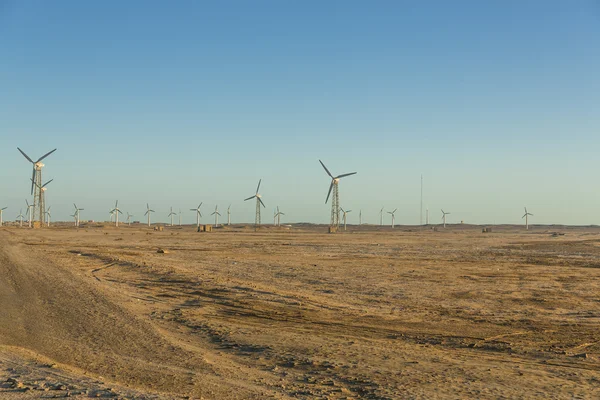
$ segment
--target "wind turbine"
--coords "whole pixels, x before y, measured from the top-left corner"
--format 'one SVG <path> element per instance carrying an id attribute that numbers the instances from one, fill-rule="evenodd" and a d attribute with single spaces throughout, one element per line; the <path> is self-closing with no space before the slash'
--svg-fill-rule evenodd
<path id="1" fill-rule="evenodd" d="M 383 215 L 384 207 L 382 207 L 380 211 L 380 226 L 383 226 Z"/>
<path id="2" fill-rule="evenodd" d="M 150 219 L 150 214 L 155 211 L 150 209 L 148 202 L 147 205 L 147 210 L 144 215 L 147 215 L 148 219 L 148 224 L 149 228 L 151 226 Z"/>
<path id="3" fill-rule="evenodd" d="M 217 227 L 218 225 L 218 218 L 221 214 L 218 211 L 218 205 L 215 206 L 215 211 L 210 215 L 215 215 L 215 225 L 213 226 Z"/>
<path id="4" fill-rule="evenodd" d="M 110 216 L 110 220 L 111 224 L 113 222 L 114 214 L 115 214 L 114 210 L 110 210 L 109 212 Z"/>
<path id="5" fill-rule="evenodd" d="M 362 210 L 359 210 L 359 226 L 362 225 Z"/>
<path id="6" fill-rule="evenodd" d="M 181 226 L 181 209 L 179 209 L 179 215 L 178 213 L 179 221 L 179 226 Z"/>
<path id="7" fill-rule="evenodd" d="M 78 227 L 80 226 L 80 211 L 85 210 L 82 208 L 78 208 L 75 203 L 73 203 L 75 210 L 74 216 L 75 220 L 75 226 Z"/>
<path id="8" fill-rule="evenodd" d="M 74 218 L 75 225 L 77 226 L 77 214 L 75 211 L 73 215 L 69 215 Z"/>
<path id="9" fill-rule="evenodd" d="M 523 209 L 525 209 L 525 213 L 522 218 L 525 218 L 526 222 L 526 230 L 528 230 L 528 216 L 533 216 L 533 214 L 529 213 L 528 212 L 526 207 Z"/>
<path id="10" fill-rule="evenodd" d="M 278 210 L 274 209 L 274 215 L 273 213 L 274 221 L 273 226 L 277 226 L 277 211 Z"/>
<path id="11" fill-rule="evenodd" d="M 126 221 L 129 226 L 131 225 L 131 217 L 133 217 L 133 215 L 131 215 L 128 211 L 127 213 L 127 217 Z"/>
<path id="12" fill-rule="evenodd" d="M 202 216 L 200 209 L 200 208 L 203 203 L 201 202 L 196 209 L 190 209 L 190 211 L 196 211 L 197 217 L 197 228 L 199 228 L 200 224 L 200 219 Z"/>
<path id="13" fill-rule="evenodd" d="M 110 212 L 115 214 L 115 221 L 116 225 L 114 226 L 118 227 L 119 219 L 119 214 L 122 214 L 121 210 L 118 207 L 118 201 L 117 199 L 115 205 L 114 209 Z"/>
<path id="14" fill-rule="evenodd" d="M 443 215 L 442 218 L 443 222 L 443 226 L 445 229 L 446 225 L 446 215 L 450 214 L 450 212 L 444 212 L 443 208 L 441 211 Z"/>
<path id="15" fill-rule="evenodd" d="M 392 222 L 391 226 L 393 230 L 394 226 L 395 226 L 395 213 L 397 210 L 397 208 L 395 209 L 391 212 L 387 211 L 389 212 L 386 213 L 391 214 L 392 218 Z"/>
<path id="16" fill-rule="evenodd" d="M 17 219 L 20 219 L 20 227 L 24 226 L 23 225 L 23 219 L 24 217 L 22 213 L 22 209 L 21 208 L 19 215 L 18 214 Z"/>
<path id="17" fill-rule="evenodd" d="M 344 230 L 346 230 L 347 213 L 349 213 L 352 211 L 350 210 L 346 210 L 348 211 L 343 210 L 344 209 L 340 207 L 341 212 L 342 210 L 343 215 Z"/>
<path id="18" fill-rule="evenodd" d="M 4 225 L 3 224 L 3 220 L 2 217 L 3 211 L 7 209 L 7 207 L 3 207 L 5 208 L 0 208 L 0 226 Z"/>
<path id="19" fill-rule="evenodd" d="M 427 207 L 426 212 L 426 225 L 429 225 L 429 210 Z"/>
<path id="20" fill-rule="evenodd" d="M 28 161 L 32 163 L 33 167 L 31 181 L 32 179 L 31 192 L 33 196 L 33 207 L 34 205 L 33 215 L 29 218 L 32 220 L 36 220 L 36 213 L 38 213 L 41 224 L 43 225 L 45 217 L 45 213 L 44 194 L 42 190 L 42 169 L 44 165 L 41 161 L 57 150 L 55 149 L 47 153 L 34 162 L 27 154 L 17 147 L 19 151 Z"/>
<path id="21" fill-rule="evenodd" d="M 286 214 L 280 211 L 278 205 L 277 207 L 277 213 L 275 215 L 277 219 L 277 226 L 280 226 L 280 217 L 281 215 L 285 215 Z"/>
<path id="22" fill-rule="evenodd" d="M 228 224 L 228 226 L 231 225 L 230 218 L 231 214 L 230 210 L 231 206 L 230 204 L 227 210 L 228 222 L 227 226 Z"/>
<path id="23" fill-rule="evenodd" d="M 334 177 L 326 167 L 320 159 L 319 161 L 325 170 L 327 174 L 331 177 L 331 181 L 330 186 L 327 197 L 325 203 L 327 203 L 333 189 L 332 207 L 331 211 L 331 215 L 330 226 L 335 228 L 339 227 L 339 214 L 340 210 L 339 203 L 339 182 L 341 178 L 352 175 L 356 174 L 356 172 L 348 173 L 339 175 Z"/>
<path id="24" fill-rule="evenodd" d="M 260 179 L 257 187 L 255 195 L 245 199 L 244 201 L 250 200 L 254 198 L 256 198 L 256 206 L 255 225 L 255 229 L 259 227 L 261 223 L 261 211 L 260 206 L 266 207 L 262 201 L 260 193 L 259 195 L 259 190 L 261 182 L 262 179 Z"/>
<path id="25" fill-rule="evenodd" d="M 46 213 L 47 217 L 48 217 L 47 222 L 47 227 L 50 227 L 51 220 L 51 216 L 50 212 L 51 206 L 49 206 L 45 213 Z"/>
<path id="26" fill-rule="evenodd" d="M 26 198 L 26 202 L 27 208 L 26 215 L 28 215 L 29 216 L 28 223 L 29 228 L 31 228 L 32 224 L 32 220 L 33 214 L 32 208 L 34 207 L 33 203 L 31 206 L 28 202 Z"/>
<path id="27" fill-rule="evenodd" d="M 168 217 L 170 217 L 170 226 L 173 226 L 173 215 L 175 215 L 177 214 L 173 212 L 172 207 L 170 207 L 170 214 L 169 212 Z"/>

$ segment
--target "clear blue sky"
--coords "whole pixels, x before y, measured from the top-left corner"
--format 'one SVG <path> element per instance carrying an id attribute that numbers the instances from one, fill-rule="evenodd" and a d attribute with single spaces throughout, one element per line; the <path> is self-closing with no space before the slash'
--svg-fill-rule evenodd
<path id="1" fill-rule="evenodd" d="M 425 206 L 430 208 L 432 222 L 441 219 L 440 207 L 450 211 L 449 222 L 519 223 L 525 205 L 535 214 L 532 223 L 600 224 L 600 3 L 596 1 L 278 1 L 54 1 L 0 0 L 0 206 L 9 206 L 4 218 L 12 220 L 29 196 L 30 165 L 15 149 L 21 146 L 33 159 L 56 147 L 58 151 L 47 159 L 43 177 L 54 180 L 46 193 L 55 219 L 67 220 L 74 202 L 86 209 L 81 218 L 108 219 L 108 211 L 118 198 L 122 209 L 141 219 L 147 201 L 157 211 L 153 219 L 166 221 L 169 208 L 188 210 L 203 201 L 204 222 L 216 204 L 223 210 L 231 203 L 233 221 L 253 221 L 254 203 L 242 201 L 253 194 L 259 177 L 266 207 L 264 220 L 270 221 L 276 204 L 286 213 L 285 221 L 328 222 L 329 208 L 324 202 L 329 182 L 317 159 L 322 159 L 334 174 L 359 171 L 340 183 L 342 207 L 354 210 L 348 220 L 355 223 L 362 208 L 364 222 L 377 222 L 379 208 L 397 209 L 397 224 L 419 223 L 419 174 L 425 175 Z M 193 212 L 184 211 L 184 222 L 196 221 Z"/>

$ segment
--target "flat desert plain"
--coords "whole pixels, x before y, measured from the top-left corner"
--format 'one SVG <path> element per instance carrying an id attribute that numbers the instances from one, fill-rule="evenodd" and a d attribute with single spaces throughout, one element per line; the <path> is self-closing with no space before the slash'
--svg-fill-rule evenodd
<path id="1" fill-rule="evenodd" d="M 600 398 L 600 229 L 592 227 L 494 227 L 493 233 L 482 233 L 481 227 L 456 225 L 436 231 L 423 227 L 352 227 L 346 232 L 328 235 L 324 226 L 265 227 L 257 232 L 240 225 L 198 234 L 193 226 L 167 227 L 161 233 L 139 225 L 116 227 L 89 226 L 78 229 L 62 226 L 38 230 L 3 227 L 0 235 L 0 399 L 67 397 L 175 399 L 300 399 L 569 398 Z"/>

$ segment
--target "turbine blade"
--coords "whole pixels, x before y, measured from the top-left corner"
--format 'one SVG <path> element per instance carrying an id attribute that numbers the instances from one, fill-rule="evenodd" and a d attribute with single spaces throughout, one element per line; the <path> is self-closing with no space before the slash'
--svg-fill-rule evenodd
<path id="1" fill-rule="evenodd" d="M 266 207 L 263 202 L 261 198 L 260 197 L 258 198 L 259 202 L 263 205 L 263 207 L 267 208 Z"/>
<path id="2" fill-rule="evenodd" d="M 34 191 L 35 176 L 36 172 L 35 167 L 33 167 L 32 176 L 31 181 L 32 179 L 31 191 L 32 196 Z"/>
<path id="3" fill-rule="evenodd" d="M 254 198 L 255 197 L 257 196 L 255 195 L 253 196 L 252 196 L 248 198 L 247 198 L 243 201 L 246 201 Z"/>
<path id="4" fill-rule="evenodd" d="M 351 172 L 353 173 L 348 173 L 340 175 L 339 175 L 336 177 L 335 178 L 337 179 L 352 175 L 357 174 L 357 172 Z"/>
<path id="5" fill-rule="evenodd" d="M 259 179 L 259 182 L 257 187 L 256 194 L 258 194 L 259 190 L 259 189 L 261 182 L 262 179 Z"/>
<path id="6" fill-rule="evenodd" d="M 144 215 L 145 216 L 148 214 L 149 210 L 145 212 Z"/>
<path id="7" fill-rule="evenodd" d="M 48 181 L 41 187 L 43 188 L 51 182 L 54 180 L 52 179 Z"/>
<path id="8" fill-rule="evenodd" d="M 333 179 L 334 179 L 333 175 L 330 172 L 326 167 L 322 161 L 320 159 L 319 161 L 325 170 L 328 175 Z"/>
<path id="9" fill-rule="evenodd" d="M 332 181 L 330 185 L 330 186 L 327 197 L 325 203 L 327 203 L 329 198 L 334 184 L 333 181 Z"/>
<path id="10" fill-rule="evenodd" d="M 30 162 L 33 164 L 34 164 L 34 163 L 29 156 L 22 151 L 18 146 L 17 148 L 22 155 Z"/>
<path id="11" fill-rule="evenodd" d="M 391 212 L 394 213 L 397 211 L 397 208 L 393 210 L 395 211 Z"/>
<path id="12" fill-rule="evenodd" d="M 43 160 L 45 158 L 51 154 L 58 149 L 56 149 L 55 147 L 55 149 L 47 153 L 37 160 L 37 162 L 39 162 Z"/>

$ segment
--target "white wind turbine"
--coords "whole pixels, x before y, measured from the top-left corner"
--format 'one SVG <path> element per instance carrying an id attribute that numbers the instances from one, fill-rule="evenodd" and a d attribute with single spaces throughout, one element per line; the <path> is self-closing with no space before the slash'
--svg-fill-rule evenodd
<path id="1" fill-rule="evenodd" d="M 126 222 L 130 227 L 131 223 L 131 217 L 133 217 L 133 215 L 131 215 L 128 211 L 127 213 L 127 217 Z"/>
<path id="2" fill-rule="evenodd" d="M 77 215 L 75 211 L 74 214 L 70 215 L 70 216 L 74 218 L 74 221 L 76 227 L 77 225 Z"/>
<path id="3" fill-rule="evenodd" d="M 446 225 L 446 215 L 450 214 L 450 212 L 444 212 L 443 208 L 441 211 L 443 215 L 442 218 L 443 222 L 443 226 L 445 229 Z"/>
<path id="4" fill-rule="evenodd" d="M 380 226 L 383 226 L 383 215 L 384 207 L 382 207 L 380 211 Z"/>
<path id="5" fill-rule="evenodd" d="M 20 219 L 20 227 L 24 226 L 23 225 L 23 219 L 24 217 L 22 213 L 22 209 L 21 208 L 19 215 L 18 214 L 17 219 Z"/>
<path id="6" fill-rule="evenodd" d="M 227 210 L 228 222 L 227 224 L 228 226 L 231 225 L 231 214 L 230 210 L 231 206 L 230 204 Z"/>
<path id="7" fill-rule="evenodd" d="M 359 226 L 362 225 L 362 210 L 359 210 Z"/>
<path id="8" fill-rule="evenodd" d="M 351 212 L 351 210 L 349 210 L 345 211 L 344 209 L 340 207 L 341 212 L 342 210 L 343 216 L 344 230 L 346 230 L 347 214 Z"/>
<path id="9" fill-rule="evenodd" d="M 80 226 L 80 211 L 81 211 L 85 210 L 82 208 L 78 208 L 75 203 L 73 203 L 75 210 L 74 214 L 75 222 L 75 226 L 78 227 Z"/>
<path id="10" fill-rule="evenodd" d="M 168 217 L 170 217 L 170 226 L 173 226 L 173 216 L 177 214 L 173 212 L 172 207 L 170 207 L 170 214 L 169 212 Z"/>
<path id="11" fill-rule="evenodd" d="M 200 208 L 203 203 L 201 202 L 196 209 L 190 209 L 190 211 L 195 211 L 197 216 L 197 228 L 199 228 L 200 224 L 200 219 L 202 216 Z"/>
<path id="12" fill-rule="evenodd" d="M 218 217 L 221 215 L 218 211 L 218 205 L 215 206 L 215 211 L 210 215 L 215 215 L 215 227 L 218 227 Z"/>
<path id="13" fill-rule="evenodd" d="M 259 190 L 262 179 L 259 179 L 259 182 L 256 191 L 255 195 L 252 196 L 245 199 L 244 201 L 250 200 L 254 198 L 256 198 L 256 203 L 255 224 L 255 230 L 260 226 L 261 222 L 261 209 L 260 207 L 261 205 L 266 208 L 261 198 L 262 197 L 259 193 Z"/>
<path id="14" fill-rule="evenodd" d="M 179 226 L 181 226 L 181 209 L 179 209 L 178 218 L 179 216 Z"/>
<path id="15" fill-rule="evenodd" d="M 114 226 L 118 227 L 119 219 L 119 214 L 122 214 L 121 210 L 118 207 L 118 201 L 117 199 L 114 209 L 110 212 L 115 214 L 115 221 L 116 225 Z"/>
<path id="16" fill-rule="evenodd" d="M 526 230 L 528 230 L 528 216 L 533 216 L 533 214 L 529 213 L 528 212 L 526 207 L 523 209 L 525 209 L 525 213 L 522 218 L 525 218 L 526 226 Z"/>
<path id="17" fill-rule="evenodd" d="M 275 215 L 277 219 L 277 226 L 280 226 L 280 219 L 281 215 L 285 215 L 286 214 L 280 211 L 278 205 L 277 207 L 277 211 Z"/>
<path id="18" fill-rule="evenodd" d="M 0 208 L 0 226 L 4 225 L 3 224 L 3 211 L 7 209 L 7 207 L 3 207 L 5 208 Z"/>
<path id="19" fill-rule="evenodd" d="M 47 216 L 47 227 L 50 227 L 51 219 L 51 215 L 50 211 L 51 207 L 50 205 L 45 212 L 45 213 Z"/>
<path id="20" fill-rule="evenodd" d="M 394 226 L 395 226 L 395 213 L 397 210 L 397 208 L 395 209 L 391 212 L 387 211 L 389 212 L 386 213 L 391 214 L 392 218 L 392 222 L 391 226 L 393 230 Z"/>
<path id="21" fill-rule="evenodd" d="M 28 215 L 29 216 L 28 221 L 28 227 L 31 228 L 32 224 L 33 212 L 34 204 L 30 205 L 26 199 L 27 208 L 26 215 Z"/>
<path id="22" fill-rule="evenodd" d="M 427 207 L 426 212 L 426 225 L 429 225 L 429 211 Z"/>
<path id="23" fill-rule="evenodd" d="M 326 167 L 320 159 L 319 161 L 331 179 L 330 187 L 328 193 L 325 203 L 327 203 L 329 198 L 333 190 L 332 205 L 331 212 L 330 227 L 335 228 L 335 229 L 339 228 L 339 214 L 340 210 L 339 201 L 339 183 L 341 178 L 349 176 L 356 174 L 356 172 L 349 173 L 338 175 L 334 177 Z"/>
<path id="24" fill-rule="evenodd" d="M 148 202 L 147 204 L 147 210 L 144 215 L 146 216 L 147 214 L 148 221 L 148 225 L 150 228 L 151 224 L 150 219 L 150 215 L 152 212 L 156 212 L 154 210 L 150 209 Z"/>
<path id="25" fill-rule="evenodd" d="M 274 209 L 273 219 L 274 218 L 273 226 L 277 226 L 277 211 L 278 210 Z"/>

